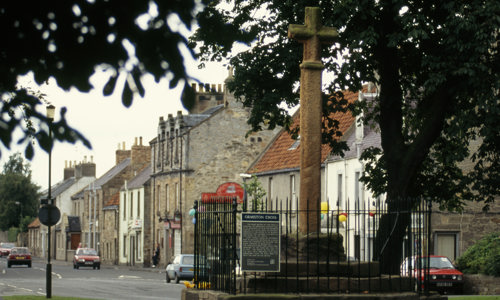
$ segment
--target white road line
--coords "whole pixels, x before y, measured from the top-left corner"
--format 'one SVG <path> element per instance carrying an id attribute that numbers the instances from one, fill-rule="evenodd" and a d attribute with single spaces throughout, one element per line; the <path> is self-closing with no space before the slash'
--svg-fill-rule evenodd
<path id="1" fill-rule="evenodd" d="M 119 278 L 126 279 L 138 279 L 142 277 L 136 276 L 130 276 L 124 275 L 120 275 Z"/>

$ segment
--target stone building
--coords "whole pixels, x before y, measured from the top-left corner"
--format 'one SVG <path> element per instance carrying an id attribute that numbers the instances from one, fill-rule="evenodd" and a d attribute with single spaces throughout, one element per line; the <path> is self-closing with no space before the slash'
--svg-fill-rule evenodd
<path id="1" fill-rule="evenodd" d="M 466 202 L 462 212 L 439 211 L 437 205 L 433 205 L 432 222 L 431 228 L 432 234 L 431 250 L 434 254 L 448 256 L 452 261 L 464 254 L 467 249 L 486 235 L 495 232 L 500 232 L 500 196 L 496 195 L 494 203 L 490 203 L 490 209 L 487 211 L 483 211 L 484 203 L 478 202 Z M 472 171 L 474 166 L 472 160 L 466 160 L 459 165 L 465 173 Z M 472 154 L 480 147 L 481 140 L 476 140 L 471 142 L 469 146 Z"/>
<path id="2" fill-rule="evenodd" d="M 149 146 L 143 146 L 142 137 L 136 140 L 130 150 L 126 150 L 124 142 L 116 151 L 116 165 L 81 191 L 73 196 L 74 205 L 82 205 L 81 216 L 81 228 L 82 232 L 81 241 L 82 245 L 98 249 L 103 263 L 112 264 L 118 264 L 118 249 L 119 225 L 118 220 L 119 198 L 119 192 L 125 181 L 134 177 L 147 166 L 150 164 L 151 151 Z"/>
<path id="3" fill-rule="evenodd" d="M 141 264 L 144 266 L 150 266 L 153 253 L 152 249 L 151 234 L 151 225 L 157 220 L 155 216 L 151 216 L 151 210 L 150 181 L 151 167 L 149 165 L 136 176 L 129 181 L 126 181 L 120 191 L 119 198 L 119 231 L 120 235 L 119 242 L 119 264 L 125 264 L 131 266 Z"/>
<path id="4" fill-rule="evenodd" d="M 250 129 L 247 123 L 250 108 L 246 108 L 220 85 L 199 85 L 193 110 L 187 116 L 178 111 L 177 116 L 170 115 L 165 119 L 161 117 L 158 125 L 157 136 L 150 142 L 152 154 L 151 177 L 152 215 L 158 219 L 153 229 L 151 244 L 160 243 L 160 265 L 164 266 L 176 253 L 193 253 L 193 223 L 187 212 L 193 207 L 194 200 L 199 200 L 203 192 L 215 192 L 218 186 L 226 182 L 243 182 L 239 174 L 243 173 L 265 148 L 276 133 L 271 131 L 263 131 L 246 136 Z"/>
<path id="5" fill-rule="evenodd" d="M 91 182 L 95 180 L 96 166 L 91 157 L 89 162 L 85 156 L 84 161 L 77 163 L 65 162 L 64 175 L 63 180 L 51 186 L 51 195 L 54 204 L 59 208 L 61 215 L 61 219 L 56 225 L 51 228 L 51 256 L 53 259 L 66 260 L 71 256 L 71 250 L 76 248 L 78 244 L 79 236 L 78 228 L 74 227 L 73 208 L 71 196 Z M 30 224 L 29 231 L 29 246 L 32 251 L 42 257 L 46 256 L 47 242 L 48 234 L 46 226 L 36 220 Z M 41 199 L 46 199 L 48 195 L 48 189 L 42 193 Z"/>

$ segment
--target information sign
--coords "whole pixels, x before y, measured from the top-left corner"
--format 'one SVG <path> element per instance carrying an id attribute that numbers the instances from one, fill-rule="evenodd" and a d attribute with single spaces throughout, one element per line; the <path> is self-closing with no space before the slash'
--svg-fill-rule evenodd
<path id="1" fill-rule="evenodd" d="M 280 272 L 280 267 L 281 225 L 280 214 L 272 213 L 242 213 L 241 232 L 241 271 L 266 272 Z"/>

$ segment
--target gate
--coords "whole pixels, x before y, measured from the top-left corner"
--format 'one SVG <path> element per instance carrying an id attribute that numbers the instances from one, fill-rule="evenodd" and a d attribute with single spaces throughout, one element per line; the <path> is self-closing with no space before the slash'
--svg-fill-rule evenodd
<path id="1" fill-rule="evenodd" d="M 212 289 L 222 291 L 233 294 L 236 293 L 236 276 L 235 271 L 239 262 L 237 246 L 238 245 L 237 220 L 237 197 L 214 196 L 204 200 L 199 205 L 196 200 L 194 205 L 195 213 L 194 217 L 195 227 L 195 237 L 194 241 L 195 255 L 195 282 L 199 287 Z"/>

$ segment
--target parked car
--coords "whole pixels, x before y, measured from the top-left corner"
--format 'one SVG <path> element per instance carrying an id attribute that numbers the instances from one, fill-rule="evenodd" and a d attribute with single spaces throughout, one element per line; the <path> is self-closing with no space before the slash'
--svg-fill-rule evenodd
<path id="1" fill-rule="evenodd" d="M 463 280 L 463 273 L 456 269 L 450 260 L 444 256 L 430 255 L 432 256 L 413 256 L 405 259 L 401 266 L 401 276 L 415 278 L 415 290 L 425 290 L 425 277 L 428 271 L 429 276 L 428 283 L 429 290 L 433 290 L 442 293 L 462 293 L 464 281 Z"/>
<path id="2" fill-rule="evenodd" d="M 186 280 L 193 280 L 195 272 L 194 264 L 195 265 L 195 254 L 181 254 L 174 257 L 173 262 L 169 263 L 166 268 L 166 282 L 169 283 L 173 278 L 175 281 L 175 283 L 179 283 L 181 279 Z M 208 276 L 210 271 L 210 267 L 206 261 L 205 257 L 200 257 L 200 261 L 201 267 L 199 274 L 202 274 L 200 280 L 208 280 Z"/>
<path id="3" fill-rule="evenodd" d="M 100 269 L 100 258 L 96 250 L 92 248 L 78 248 L 75 253 L 73 260 L 73 268 L 75 269 L 79 269 L 79 267 L 93 267 L 93 269 Z"/>
<path id="4" fill-rule="evenodd" d="M 7 258 L 7 265 L 9 269 L 13 265 L 27 265 L 29 269 L 30 267 L 31 269 L 32 263 L 31 254 L 28 248 L 24 247 L 13 247 L 10 251 L 10 253 Z"/>
<path id="5" fill-rule="evenodd" d="M 15 245 L 14 243 L 1 242 L 3 243 L 0 243 L 0 257 L 7 256 L 9 255 L 12 248 L 16 246 Z"/>

